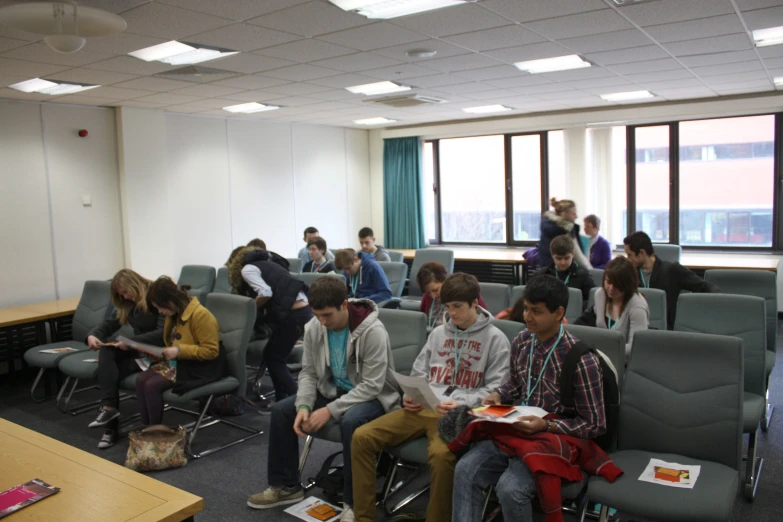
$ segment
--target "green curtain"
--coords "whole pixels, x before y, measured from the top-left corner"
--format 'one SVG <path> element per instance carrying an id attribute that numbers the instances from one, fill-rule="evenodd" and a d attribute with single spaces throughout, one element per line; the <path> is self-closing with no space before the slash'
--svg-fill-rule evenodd
<path id="1" fill-rule="evenodd" d="M 384 239 L 386 248 L 411 249 L 427 247 L 424 216 L 421 145 L 419 137 L 406 137 L 408 138 L 384 139 Z"/>

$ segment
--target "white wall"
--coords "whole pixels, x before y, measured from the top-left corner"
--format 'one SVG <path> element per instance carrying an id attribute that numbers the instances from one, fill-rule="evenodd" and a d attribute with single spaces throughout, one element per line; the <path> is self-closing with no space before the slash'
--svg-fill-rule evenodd
<path id="1" fill-rule="evenodd" d="M 3 246 L 0 255 L 0 307 L 80 295 L 85 279 L 109 279 L 123 264 L 123 246 L 120 213 L 114 112 L 110 109 L 0 101 L 0 216 Z M 76 132 L 87 128 L 89 136 L 81 139 Z M 90 196 L 92 205 L 82 205 L 82 196 Z"/>

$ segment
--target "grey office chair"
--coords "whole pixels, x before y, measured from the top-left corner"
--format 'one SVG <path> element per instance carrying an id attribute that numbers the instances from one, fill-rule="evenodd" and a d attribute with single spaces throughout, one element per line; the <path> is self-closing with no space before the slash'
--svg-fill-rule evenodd
<path id="1" fill-rule="evenodd" d="M 408 296 L 404 299 L 419 300 L 423 294 L 416 283 L 416 277 L 419 269 L 424 263 L 432 261 L 438 262 L 444 265 L 448 274 L 452 273 L 454 269 L 454 254 L 453 250 L 441 248 L 426 248 L 416 250 L 410 273 L 410 281 L 408 285 Z"/>
<path id="2" fill-rule="evenodd" d="M 639 287 L 639 291 L 646 298 L 650 314 L 649 317 L 649 327 L 660 330 L 667 330 L 667 308 L 666 295 L 665 291 L 659 289 Z"/>
<path id="3" fill-rule="evenodd" d="M 590 291 L 587 305 L 587 309 L 594 308 L 595 304 L 595 297 L 596 293 L 600 287 L 601 286 L 597 286 L 590 289 Z"/>
<path id="4" fill-rule="evenodd" d="M 509 300 L 510 306 L 514 306 L 518 300 L 524 296 L 524 292 L 525 286 L 523 285 L 519 285 L 511 288 L 511 291 Z"/>
<path id="5" fill-rule="evenodd" d="M 492 319 L 492 324 L 502 331 L 506 336 L 511 344 L 518 334 L 526 328 L 525 324 L 514 321 L 506 320 Z"/>
<path id="6" fill-rule="evenodd" d="M 667 244 L 655 243 L 653 246 L 654 254 L 662 260 L 670 262 L 675 262 L 679 263 L 681 261 L 682 249 L 680 245 Z"/>
<path id="7" fill-rule="evenodd" d="M 609 454 L 614 463 L 625 472 L 612 484 L 599 477 L 590 477 L 588 492 L 590 500 L 602 504 L 600 522 L 607 522 L 609 507 L 615 508 L 632 517 L 671 521 L 731 521 L 735 504 L 741 461 L 743 413 L 743 368 L 742 340 L 733 337 L 666 331 L 647 330 L 636 333 L 632 353 L 622 386 L 618 434 L 618 451 Z M 701 473 L 693 489 L 672 488 L 637 480 L 652 458 L 684 464 L 701 465 Z"/>
<path id="8" fill-rule="evenodd" d="M 228 275 L 228 268 L 224 266 L 218 268 L 214 286 L 212 292 L 217 293 L 232 294 L 232 288 L 229 282 Z"/>
<path id="9" fill-rule="evenodd" d="M 588 269 L 594 282 L 596 286 L 601 287 L 603 279 L 604 271 L 603 269 L 596 269 L 592 268 Z"/>
<path id="10" fill-rule="evenodd" d="M 293 274 L 301 274 L 304 264 L 301 258 L 296 257 L 294 258 L 285 258 L 289 263 L 289 271 Z"/>
<path id="11" fill-rule="evenodd" d="M 391 263 L 392 262 L 400 262 L 400 263 L 404 262 L 404 255 L 402 252 L 391 250 L 387 250 L 388 255 L 389 254 Z"/>
<path id="12" fill-rule="evenodd" d="M 189 285 L 188 295 L 198 298 L 199 302 L 205 304 L 206 295 L 212 292 L 214 287 L 216 276 L 215 268 L 211 266 L 201 265 L 186 265 L 182 267 L 177 283 L 179 285 Z"/>
<path id="13" fill-rule="evenodd" d="M 568 324 L 564 328 L 570 333 L 580 340 L 602 352 L 609 360 L 616 371 L 618 385 L 621 385 L 625 370 L 625 339 L 622 333 L 614 330 L 610 330 L 586 326 Z"/>
<path id="14" fill-rule="evenodd" d="M 384 272 L 391 288 L 392 298 L 378 303 L 380 308 L 396 308 L 400 302 L 402 294 L 404 289 L 408 268 L 407 264 L 400 262 L 378 262 L 381 268 Z"/>
<path id="15" fill-rule="evenodd" d="M 511 286 L 506 284 L 481 282 L 480 285 L 480 290 L 481 296 L 486 304 L 488 310 L 491 314 L 496 315 L 510 306 L 509 303 L 511 291 Z"/>
<path id="16" fill-rule="evenodd" d="M 567 305 L 565 316 L 569 323 L 573 323 L 578 318 L 579 318 L 583 311 L 583 295 L 581 289 L 569 288 L 568 287 L 569 295 L 568 307 Z"/>

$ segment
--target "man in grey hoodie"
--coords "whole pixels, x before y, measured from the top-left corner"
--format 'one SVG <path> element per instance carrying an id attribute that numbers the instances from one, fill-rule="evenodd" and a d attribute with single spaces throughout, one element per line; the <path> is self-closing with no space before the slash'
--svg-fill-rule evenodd
<path id="1" fill-rule="evenodd" d="M 473 275 L 456 273 L 448 277 L 441 287 L 440 296 L 449 314 L 448 321 L 433 330 L 413 366 L 410 376 L 427 378 L 433 391 L 441 401 L 434 410 L 405 397 L 403 403 L 403 408 L 362 426 L 353 435 L 352 463 L 354 475 L 354 511 L 356 520 L 363 522 L 374 521 L 376 516 L 376 460 L 378 453 L 386 447 L 398 445 L 421 436 L 427 436 L 430 473 L 430 497 L 426 517 L 427 522 L 450 522 L 452 517 L 451 507 L 456 457 L 450 451 L 438 434 L 438 421 L 441 416 L 461 405 L 477 407 L 486 396 L 509 377 L 510 345 L 506 336 L 491 323 L 491 314 L 477 305 L 481 287 Z"/>
<path id="2" fill-rule="evenodd" d="M 371 254 L 377 262 L 390 262 L 391 260 L 389 253 L 382 245 L 376 245 L 375 240 L 374 233 L 372 229 L 368 227 L 363 227 L 358 234 L 362 251 L 368 254 Z"/>
<path id="3" fill-rule="evenodd" d="M 318 432 L 330 421 L 339 422 L 342 438 L 344 466 L 344 509 L 340 522 L 353 522 L 352 504 L 351 441 L 354 431 L 362 425 L 388 412 L 398 409 L 400 397 L 392 373 L 394 367 L 388 335 L 378 316 L 378 308 L 374 302 L 362 299 L 347 299 L 346 286 L 339 278 L 326 277 L 315 280 L 307 294 L 315 316 L 305 327 L 302 365 L 297 394 L 275 404 L 272 409 L 268 458 L 268 489 L 249 498 L 248 505 L 256 509 L 265 509 L 298 502 L 304 497 L 298 470 L 299 447 L 297 437 Z"/>

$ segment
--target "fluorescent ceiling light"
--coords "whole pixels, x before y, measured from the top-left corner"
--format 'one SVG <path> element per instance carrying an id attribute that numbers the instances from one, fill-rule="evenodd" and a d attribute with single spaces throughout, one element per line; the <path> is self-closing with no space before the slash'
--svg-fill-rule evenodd
<path id="1" fill-rule="evenodd" d="M 246 103 L 224 107 L 223 106 L 223 110 L 234 113 L 253 113 L 265 111 L 275 110 L 280 108 L 279 106 L 267 105 L 255 102 Z"/>
<path id="2" fill-rule="evenodd" d="M 382 117 L 376 117 L 374 118 L 362 119 L 358 120 L 354 120 L 354 123 L 364 125 L 375 125 L 396 122 L 398 120 L 389 119 Z"/>
<path id="3" fill-rule="evenodd" d="M 642 99 L 653 98 L 654 96 L 652 93 L 646 90 L 642 90 L 636 91 L 623 92 L 606 94 L 599 96 L 606 101 L 625 101 Z"/>
<path id="4" fill-rule="evenodd" d="M 512 110 L 511 108 L 501 105 L 491 105 L 465 108 L 461 109 L 465 112 L 477 114 L 493 113 L 498 112 L 503 112 Z"/>
<path id="5" fill-rule="evenodd" d="M 354 11 L 361 15 L 365 16 L 372 19 L 386 19 L 413 14 L 475 1 L 478 0 L 331 0 L 329 1 L 346 11 Z"/>
<path id="6" fill-rule="evenodd" d="M 783 86 L 783 77 L 775 77 L 774 80 L 775 85 L 778 86 Z"/>
<path id="7" fill-rule="evenodd" d="M 383 81 L 374 83 L 361 85 L 352 86 L 345 88 L 350 92 L 356 94 L 363 94 L 368 96 L 405 91 L 411 90 L 411 87 L 402 85 L 389 81 Z"/>
<path id="8" fill-rule="evenodd" d="M 781 44 L 783 43 L 783 27 L 776 27 L 752 31 L 753 38 L 757 47 L 762 47 Z"/>
<path id="9" fill-rule="evenodd" d="M 46 80 L 38 78 L 33 79 L 17 83 L 9 86 L 10 88 L 28 93 L 38 93 L 52 95 L 59 95 L 70 94 L 100 87 L 100 85 L 94 85 L 69 82 L 63 82 Z"/>
<path id="10" fill-rule="evenodd" d="M 153 46 L 129 53 L 129 55 L 145 61 L 158 61 L 174 65 L 193 64 L 228 56 L 239 53 L 236 51 L 198 44 L 173 41 L 163 43 Z"/>
<path id="11" fill-rule="evenodd" d="M 558 57 L 526 61 L 513 63 L 519 69 L 534 74 L 552 72 L 591 67 L 590 63 L 585 61 L 577 55 L 567 55 Z"/>

